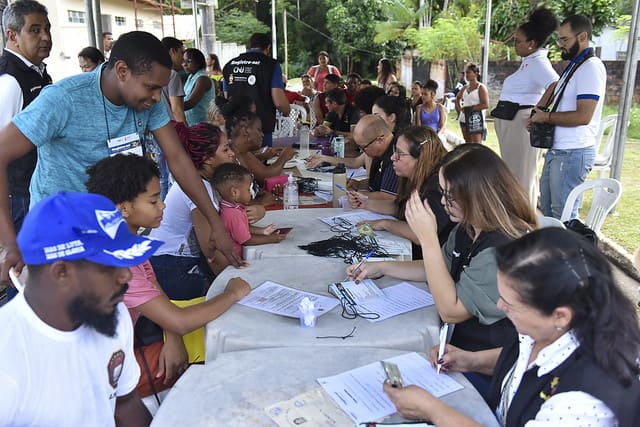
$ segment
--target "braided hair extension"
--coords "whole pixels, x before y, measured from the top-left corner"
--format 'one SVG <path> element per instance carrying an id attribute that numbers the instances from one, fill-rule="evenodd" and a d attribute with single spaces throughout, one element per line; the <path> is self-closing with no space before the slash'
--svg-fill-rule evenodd
<path id="1" fill-rule="evenodd" d="M 205 122 L 201 122 L 188 128 L 184 123 L 171 121 L 185 150 L 189 155 L 197 170 L 199 170 L 207 159 L 215 155 L 217 149 L 220 141 L 220 137 L 222 132 L 218 127 Z"/>

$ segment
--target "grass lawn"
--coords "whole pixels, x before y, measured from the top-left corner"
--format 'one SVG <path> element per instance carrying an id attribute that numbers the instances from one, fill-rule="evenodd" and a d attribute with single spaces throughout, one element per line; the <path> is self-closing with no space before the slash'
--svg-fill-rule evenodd
<path id="1" fill-rule="evenodd" d="M 635 104 L 631 110 L 630 119 L 631 124 L 628 130 L 627 142 L 625 146 L 621 177 L 623 193 L 614 213 L 609 215 L 604 224 L 601 233 L 618 243 L 632 254 L 640 245 L 640 227 L 639 223 L 640 201 L 640 174 L 637 169 L 640 164 L 640 105 Z M 488 132 L 486 144 L 499 154 L 499 147 L 492 121 L 488 123 Z M 446 128 L 455 133 L 460 134 L 458 123 L 450 118 Z M 581 212 L 587 212 L 591 204 L 591 198 L 589 194 L 584 199 Z M 617 107 L 606 106 L 603 112 L 603 116 L 617 113 Z M 587 179 L 597 179 L 597 173 L 593 172 Z"/>

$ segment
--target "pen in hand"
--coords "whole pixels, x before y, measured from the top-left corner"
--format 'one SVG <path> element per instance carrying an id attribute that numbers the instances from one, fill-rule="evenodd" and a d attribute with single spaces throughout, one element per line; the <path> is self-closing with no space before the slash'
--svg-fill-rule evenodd
<path id="1" fill-rule="evenodd" d="M 373 254 L 375 252 L 371 249 L 365 256 L 356 266 L 352 271 L 350 275 L 346 278 L 352 277 L 355 277 L 362 266 Z"/>
<path id="2" fill-rule="evenodd" d="M 443 357 L 445 353 L 445 349 L 447 340 L 449 323 L 444 322 L 440 329 L 439 338 L 439 345 L 437 359 L 437 374 L 439 374 L 443 364 Z"/>

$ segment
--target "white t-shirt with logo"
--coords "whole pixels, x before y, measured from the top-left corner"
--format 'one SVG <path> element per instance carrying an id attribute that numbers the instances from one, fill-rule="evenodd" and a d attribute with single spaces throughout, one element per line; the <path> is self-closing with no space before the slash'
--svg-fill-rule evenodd
<path id="1" fill-rule="evenodd" d="M 557 112 L 570 111 L 577 111 L 577 99 L 591 99 L 597 102 L 590 124 L 570 127 L 556 126 L 555 129 L 553 149 L 577 149 L 589 147 L 595 145 L 604 102 L 606 83 L 606 70 L 601 60 L 596 57 L 591 57 L 584 62 L 575 72 L 568 82 L 564 93 L 557 108 Z M 556 91 L 559 91 L 562 81 L 562 77 L 556 86 Z"/>
<path id="2" fill-rule="evenodd" d="M 113 426 L 116 398 L 126 395 L 135 389 L 139 379 L 140 371 L 133 352 L 133 331 L 130 317 L 123 303 L 117 305 L 118 325 L 115 337 L 108 337 L 84 325 L 71 332 L 57 330 L 39 319 L 21 293 L 0 309 L 0 322 L 2 329 L 0 336 L 0 424 L 28 426 Z"/>

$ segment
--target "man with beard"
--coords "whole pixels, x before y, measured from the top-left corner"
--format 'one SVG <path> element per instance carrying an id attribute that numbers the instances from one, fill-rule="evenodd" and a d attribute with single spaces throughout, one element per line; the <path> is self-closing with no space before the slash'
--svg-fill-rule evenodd
<path id="1" fill-rule="evenodd" d="M 554 141 L 553 147 L 547 151 L 540 183 L 540 194 L 541 208 L 544 215 L 560 218 L 567 198 L 571 190 L 583 182 L 594 165 L 596 153 L 596 140 L 604 99 L 606 84 L 606 70 L 601 60 L 593 54 L 594 49 L 589 47 L 589 42 L 592 32 L 592 25 L 588 16 L 574 15 L 565 19 L 559 28 L 557 42 L 561 50 L 563 59 L 571 61 L 556 84 L 551 85 L 538 103 L 529 122 L 536 123 L 547 123 L 555 126 Z M 577 217 L 578 200 L 572 210 L 572 218 Z M 559 101 L 557 99 L 559 92 L 566 83 L 564 91 Z M 549 112 L 556 103 L 558 108 L 554 111 Z M 541 109 L 548 104 L 548 111 Z M 569 74 L 575 69 L 574 74 L 568 78 Z"/>
<path id="2" fill-rule="evenodd" d="M 105 197 L 93 194 L 60 192 L 41 201 L 27 215 L 17 240 L 29 271 L 24 291 L 0 309 L 0 323 L 5 327 L 0 339 L 0 388 L 3 392 L 0 419 L 13 425 L 99 425 L 103 426 L 120 425 L 144 426 L 150 424 L 151 418 L 135 390 L 140 373 L 133 351 L 133 331 L 130 318 L 122 300 L 132 274 L 128 268 L 146 261 L 162 243 L 131 233 L 119 210 Z"/>

